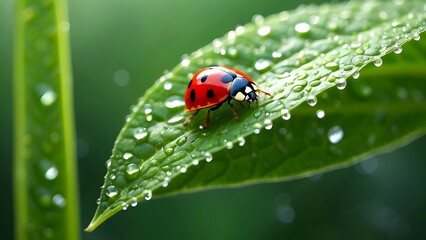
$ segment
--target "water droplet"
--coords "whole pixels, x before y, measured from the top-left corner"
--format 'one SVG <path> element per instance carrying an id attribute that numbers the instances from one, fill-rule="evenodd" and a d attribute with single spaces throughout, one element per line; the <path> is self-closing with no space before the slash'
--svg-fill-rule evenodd
<path id="1" fill-rule="evenodd" d="M 260 59 L 255 62 L 255 69 L 259 71 L 262 71 L 266 69 L 271 66 L 272 62 L 268 59 Z"/>
<path id="2" fill-rule="evenodd" d="M 166 148 L 164 151 L 167 156 L 171 156 L 174 152 L 174 148 L 168 147 L 170 148 Z"/>
<path id="3" fill-rule="evenodd" d="M 394 53 L 396 54 L 400 54 L 402 51 L 402 47 L 401 46 L 396 44 L 394 49 Z"/>
<path id="4" fill-rule="evenodd" d="M 136 178 L 136 176 L 137 178 L 140 172 L 140 169 L 138 165 L 134 163 L 131 163 L 126 166 L 126 177 L 130 180 L 132 180 Z"/>
<path id="5" fill-rule="evenodd" d="M 109 177 L 112 181 L 113 180 L 116 179 L 116 175 L 111 173 Z"/>
<path id="6" fill-rule="evenodd" d="M 328 133 L 327 133 L 329 141 L 333 144 L 337 144 L 338 143 L 343 139 L 344 135 L 344 133 L 341 127 L 337 125 L 329 129 Z"/>
<path id="7" fill-rule="evenodd" d="M 113 185 L 109 186 L 108 186 L 106 190 L 106 195 L 110 198 L 112 198 L 118 195 L 118 189 Z"/>
<path id="8" fill-rule="evenodd" d="M 99 205 L 101 202 L 101 198 L 99 198 L 96 200 L 96 204 Z"/>
<path id="9" fill-rule="evenodd" d="M 192 161 L 192 164 L 196 166 L 197 165 L 199 164 L 199 160 L 196 159 Z"/>
<path id="10" fill-rule="evenodd" d="M 255 123 L 254 126 L 254 132 L 255 134 L 259 134 L 260 132 L 260 130 L 262 126 L 260 123 Z"/>
<path id="11" fill-rule="evenodd" d="M 238 145 L 242 147 L 243 146 L 245 145 L 245 141 L 246 142 L 244 137 L 238 137 L 237 141 L 238 139 Z"/>
<path id="12" fill-rule="evenodd" d="M 176 115 L 178 116 L 175 116 L 171 118 L 167 121 L 168 124 L 172 124 L 179 123 L 184 119 L 184 117 L 180 115 Z"/>
<path id="13" fill-rule="evenodd" d="M 127 203 L 123 201 L 121 205 L 122 205 L 122 210 L 125 210 L 123 211 L 127 210 L 128 206 L 128 204 Z"/>
<path id="14" fill-rule="evenodd" d="M 252 21 L 257 24 L 259 24 L 263 23 L 264 19 L 265 18 L 261 15 L 257 14 L 252 17 Z"/>
<path id="15" fill-rule="evenodd" d="M 317 104 L 317 100 L 316 96 L 312 95 L 310 95 L 309 97 L 308 95 L 307 103 L 311 106 L 315 106 Z"/>
<path id="16" fill-rule="evenodd" d="M 206 162 L 211 162 L 213 159 L 213 157 L 211 153 L 209 152 L 205 152 L 204 154 Z"/>
<path id="17" fill-rule="evenodd" d="M 57 178 L 59 171 L 58 173 L 58 169 L 54 166 L 52 166 L 48 168 L 45 173 L 45 178 L 48 180 L 52 180 L 56 179 L 56 176 Z"/>
<path id="18" fill-rule="evenodd" d="M 187 138 L 185 137 L 180 137 L 182 138 L 178 139 L 177 144 L 179 146 L 181 146 L 185 144 L 187 140 Z"/>
<path id="19" fill-rule="evenodd" d="M 360 75 L 360 72 L 356 71 L 357 72 L 354 72 L 352 76 L 354 79 L 358 79 Z"/>
<path id="20" fill-rule="evenodd" d="M 264 125 L 266 126 L 264 126 L 266 130 L 271 130 L 273 126 L 273 122 L 269 119 L 265 119 L 264 121 Z"/>
<path id="21" fill-rule="evenodd" d="M 165 101 L 165 105 L 166 107 L 171 109 L 183 106 L 185 105 L 185 102 L 184 102 L 182 97 L 180 96 L 171 96 Z"/>
<path id="22" fill-rule="evenodd" d="M 40 95 L 40 100 L 41 104 L 45 106 L 49 106 L 53 104 L 56 100 L 57 99 L 57 95 L 55 91 L 49 86 L 46 84 L 39 84 L 41 85 L 37 86 L 37 91 Z"/>
<path id="23" fill-rule="evenodd" d="M 108 159 L 105 163 L 106 168 L 108 169 L 111 165 L 111 159 Z"/>
<path id="24" fill-rule="evenodd" d="M 166 177 L 162 183 L 162 187 L 167 187 L 169 185 L 170 179 L 169 177 Z"/>
<path id="25" fill-rule="evenodd" d="M 137 127 L 139 128 L 135 128 L 133 131 L 134 138 L 137 140 L 141 140 L 146 138 L 148 135 L 147 129 L 145 128 Z"/>
<path id="26" fill-rule="evenodd" d="M 375 61 L 373 62 L 376 67 L 380 67 L 383 63 L 383 60 L 379 57 L 377 57 L 373 60 Z"/>
<path id="27" fill-rule="evenodd" d="M 346 79 L 344 78 L 340 78 L 335 81 L 336 83 L 336 87 L 340 90 L 346 89 L 345 88 L 347 85 Z"/>
<path id="28" fill-rule="evenodd" d="M 56 206 L 61 207 L 61 208 L 66 206 L 67 202 L 65 198 L 60 194 L 55 194 L 52 199 L 53 204 Z"/>
<path id="29" fill-rule="evenodd" d="M 152 199 L 152 191 L 148 190 L 144 190 L 144 196 L 145 194 L 144 198 L 145 200 L 149 200 Z"/>
<path id="30" fill-rule="evenodd" d="M 128 71 L 124 69 L 120 69 L 115 72 L 113 76 L 113 80 L 116 85 L 122 87 L 124 87 L 128 85 L 130 79 L 130 75 Z"/>
<path id="31" fill-rule="evenodd" d="M 325 111 L 321 109 L 320 109 L 316 111 L 316 116 L 320 119 L 324 118 L 325 114 Z"/>
<path id="32" fill-rule="evenodd" d="M 271 30 L 271 27 L 269 26 L 262 26 L 264 27 L 260 27 L 257 32 L 259 36 L 265 36 L 269 34 Z"/>
<path id="33" fill-rule="evenodd" d="M 308 33 L 310 30 L 310 26 L 309 24 L 305 22 L 300 22 L 302 23 L 297 23 L 294 28 L 296 32 L 304 34 L 304 33 Z"/>
<path id="34" fill-rule="evenodd" d="M 272 57 L 275 58 L 281 58 L 282 57 L 282 53 L 278 52 L 274 52 L 276 51 L 272 52 Z"/>
<path id="35" fill-rule="evenodd" d="M 165 82 L 163 88 L 168 91 L 169 90 L 171 90 L 173 86 L 173 84 L 169 82 Z"/>
<path id="36" fill-rule="evenodd" d="M 358 165 L 362 173 L 369 174 L 373 174 L 378 168 L 378 162 L 376 158 L 371 158 L 373 159 L 368 159 L 370 160 L 363 161 Z"/>
<path id="37" fill-rule="evenodd" d="M 285 120 L 289 120 L 291 117 L 291 115 L 288 109 L 282 109 L 281 111 L 282 119 Z"/>
<path id="38" fill-rule="evenodd" d="M 127 152 L 123 154 L 123 159 L 126 160 L 127 160 L 133 157 L 133 155 L 134 154 Z"/>
<path id="39" fill-rule="evenodd" d="M 324 65 L 324 66 L 326 69 L 334 71 L 335 70 L 339 69 L 339 65 L 337 63 L 333 62 L 329 62 Z"/>
<path id="40" fill-rule="evenodd" d="M 137 198 L 136 197 L 132 197 L 131 200 L 132 201 L 131 204 L 132 207 L 136 207 L 138 203 Z"/>
<path id="41" fill-rule="evenodd" d="M 181 63 L 182 67 L 186 68 L 187 67 L 189 66 L 190 62 L 189 56 L 186 54 L 184 54 L 181 59 Z"/>
<path id="42" fill-rule="evenodd" d="M 181 167 L 180 170 L 181 173 L 186 173 L 187 172 L 187 168 L 185 167 Z"/>
<path id="43" fill-rule="evenodd" d="M 420 36 L 418 32 L 417 31 L 413 33 L 413 38 L 415 41 L 419 41 L 420 40 Z"/>
<path id="44" fill-rule="evenodd" d="M 226 144 L 226 148 L 228 149 L 232 149 L 234 145 L 233 142 L 229 141 L 227 141 Z"/>

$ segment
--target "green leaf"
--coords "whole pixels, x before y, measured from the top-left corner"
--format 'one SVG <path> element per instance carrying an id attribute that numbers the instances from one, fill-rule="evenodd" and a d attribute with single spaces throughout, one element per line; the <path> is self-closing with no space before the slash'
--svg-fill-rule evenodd
<path id="1" fill-rule="evenodd" d="M 15 224 L 16 239 L 20 240 L 31 239 L 79 239 L 79 225 L 76 168 L 75 145 L 72 101 L 72 86 L 68 34 L 69 25 L 65 0 L 52 1 L 31 1 L 17 0 L 15 8 L 14 83 L 14 154 Z"/>
<path id="2" fill-rule="evenodd" d="M 424 54 L 426 47 L 423 42 L 406 43 L 413 39 L 418 41 L 426 26 L 423 1 L 390 2 L 386 1 L 354 1 L 346 3 L 315 6 L 304 6 L 290 12 L 283 12 L 266 18 L 255 16 L 252 23 L 239 27 L 188 56 L 184 55 L 182 62 L 174 69 L 162 77 L 149 89 L 133 109 L 116 141 L 111 158 L 107 163 L 108 170 L 95 215 L 86 231 L 91 231 L 108 218 L 119 211 L 144 199 L 171 194 L 218 187 L 238 186 L 242 184 L 285 180 L 307 176 L 350 165 L 384 151 L 389 151 L 410 141 L 426 132 L 425 63 Z M 273 98 L 261 97 L 258 106 L 249 109 L 235 106 L 240 120 L 236 123 L 228 106 L 212 112 L 212 119 L 208 129 L 200 130 L 198 126 L 204 123 L 203 111 L 186 128 L 182 124 L 189 115 L 184 112 L 183 96 L 189 80 L 195 71 L 208 65 L 227 65 L 242 70 L 255 79 L 261 89 L 274 94 Z M 402 50 L 404 44 L 404 54 L 398 55 Z"/>

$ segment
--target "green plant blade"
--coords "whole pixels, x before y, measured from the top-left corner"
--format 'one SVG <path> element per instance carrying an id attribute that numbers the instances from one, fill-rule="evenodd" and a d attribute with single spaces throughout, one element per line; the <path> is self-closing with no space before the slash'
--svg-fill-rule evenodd
<path id="1" fill-rule="evenodd" d="M 22 240 L 29 239 L 79 239 L 79 225 L 76 169 L 75 146 L 72 100 L 72 84 L 68 36 L 69 25 L 67 16 L 66 1 L 62 0 L 54 1 L 32 1 L 18 0 L 15 7 L 14 84 L 14 116 L 15 124 L 14 129 L 15 157 L 14 161 L 15 213 L 15 227 L 16 239 Z"/>
<path id="2" fill-rule="evenodd" d="M 108 170 L 96 213 L 87 230 L 91 231 L 112 215 L 141 200 L 164 195 L 218 187 L 227 187 L 250 183 L 284 180 L 306 176 L 349 165 L 384 151 L 388 151 L 426 133 L 426 107 L 424 81 L 426 74 L 422 67 L 426 60 L 421 53 L 425 51 L 425 43 L 417 42 L 406 44 L 410 40 L 418 40 L 425 27 L 424 3 L 420 1 L 391 2 L 385 1 L 353 1 L 348 3 L 301 7 L 291 12 L 283 12 L 266 18 L 255 16 L 252 23 L 239 27 L 205 47 L 183 58 L 182 62 L 172 71 L 163 76 L 150 88 L 133 109 L 116 141 L 111 158 L 107 163 Z M 251 109 L 236 107 L 240 120 L 235 122 L 229 109 L 225 107 L 213 112 L 210 127 L 203 131 L 197 127 L 204 123 L 203 111 L 186 127 L 181 125 L 190 114 L 184 113 L 183 95 L 192 73 L 208 65 L 227 65 L 243 70 L 255 79 L 261 89 L 273 94 L 273 98 L 263 97 L 257 106 Z M 404 44 L 404 56 L 395 54 L 401 53 Z M 359 78 L 348 82 L 348 77 Z"/>

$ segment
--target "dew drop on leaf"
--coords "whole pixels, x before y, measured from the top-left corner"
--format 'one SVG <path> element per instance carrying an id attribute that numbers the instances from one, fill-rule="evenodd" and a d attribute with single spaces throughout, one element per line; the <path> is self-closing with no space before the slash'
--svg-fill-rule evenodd
<path id="1" fill-rule="evenodd" d="M 132 207 L 136 207 L 138 203 L 137 198 L 136 197 L 132 197 L 131 200 L 131 205 Z"/>
<path id="2" fill-rule="evenodd" d="M 380 57 L 376 57 L 374 61 L 375 62 L 373 62 L 376 67 L 380 67 L 383 63 L 383 61 Z"/>
<path id="3" fill-rule="evenodd" d="M 233 142 L 229 141 L 227 141 L 226 144 L 226 148 L 228 149 L 232 149 L 233 147 Z"/>
<path id="4" fill-rule="evenodd" d="M 238 137 L 238 145 L 240 146 L 244 146 L 246 141 L 245 142 L 245 138 L 243 137 Z"/>
<path id="5" fill-rule="evenodd" d="M 399 45 L 395 45 L 394 52 L 396 54 L 400 54 L 402 51 L 402 47 Z"/>
<path id="6" fill-rule="evenodd" d="M 110 198 L 112 198 L 118 195 L 118 189 L 113 185 L 109 186 L 108 186 L 106 190 L 106 195 Z"/>
<path id="7" fill-rule="evenodd" d="M 261 71 L 265 70 L 273 63 L 268 59 L 260 59 L 255 62 L 255 66 L 254 66 L 256 70 Z"/>
<path id="8" fill-rule="evenodd" d="M 60 194 L 55 194 L 52 199 L 53 204 L 58 207 L 62 207 L 61 208 L 66 206 L 67 202 L 65 198 Z"/>
<path id="9" fill-rule="evenodd" d="M 336 87 L 340 90 L 342 90 L 346 88 L 347 84 L 346 79 L 344 78 L 340 78 L 336 80 Z"/>
<path id="10" fill-rule="evenodd" d="M 171 90 L 173 86 L 173 84 L 169 82 L 165 82 L 163 87 L 165 91 L 166 90 Z"/>
<path id="11" fill-rule="evenodd" d="M 126 166 L 126 176 L 129 180 L 133 180 L 134 179 L 139 175 L 140 169 L 138 165 L 134 163 L 131 163 Z"/>
<path id="12" fill-rule="evenodd" d="M 360 72 L 356 71 L 357 72 L 354 72 L 352 76 L 354 79 L 358 79 L 360 75 Z"/>
<path id="13" fill-rule="evenodd" d="M 123 211 L 127 210 L 128 206 L 128 204 L 127 203 L 123 201 L 121 205 L 122 205 L 122 210 L 125 210 Z"/>
<path id="14" fill-rule="evenodd" d="M 170 109 L 173 109 L 179 107 L 186 105 L 185 104 L 182 97 L 180 96 L 170 96 L 165 102 L 165 106 Z"/>
<path id="15" fill-rule="evenodd" d="M 289 120 L 291 117 L 291 115 L 288 109 L 282 109 L 281 111 L 282 119 L 285 120 Z"/>
<path id="16" fill-rule="evenodd" d="M 126 160 L 127 160 L 133 157 L 133 155 L 134 154 L 127 152 L 123 154 L 123 159 Z"/>
<path id="17" fill-rule="evenodd" d="M 209 152 L 205 152 L 204 154 L 206 162 L 211 162 L 213 159 L 213 157 L 211 153 Z"/>
<path id="18" fill-rule="evenodd" d="M 304 22 L 301 22 L 296 24 L 294 29 L 295 29 L 296 32 L 304 34 L 309 32 L 310 30 L 310 25 L 308 23 Z"/>
<path id="19" fill-rule="evenodd" d="M 337 125 L 331 128 L 330 128 L 327 134 L 329 140 L 332 144 L 336 144 L 340 142 L 343 139 L 344 133 L 341 127 Z"/>
<path id="20" fill-rule="evenodd" d="M 273 126 L 273 122 L 269 119 L 265 119 L 264 121 L 264 125 L 266 126 L 264 126 L 266 130 L 271 130 Z"/>
<path id="21" fill-rule="evenodd" d="M 152 198 L 152 191 L 148 190 L 144 190 L 144 199 L 147 200 L 151 200 Z"/>
<path id="22" fill-rule="evenodd" d="M 259 36 L 266 36 L 270 33 L 271 29 L 271 27 L 269 26 L 263 26 L 259 28 L 257 32 Z"/>
<path id="23" fill-rule="evenodd" d="M 141 140 L 145 139 L 148 135 L 148 132 L 146 128 L 137 127 L 139 128 L 135 128 L 133 132 L 133 135 L 136 140 Z"/>
<path id="24" fill-rule="evenodd" d="M 310 95 L 309 97 L 308 95 L 307 103 L 311 106 L 315 106 L 317 104 L 317 100 L 316 96 L 312 95 Z"/>

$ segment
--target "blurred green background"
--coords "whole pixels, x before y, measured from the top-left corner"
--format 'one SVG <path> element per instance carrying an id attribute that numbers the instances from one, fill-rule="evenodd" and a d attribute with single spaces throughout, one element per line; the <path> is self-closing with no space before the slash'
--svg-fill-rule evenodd
<path id="1" fill-rule="evenodd" d="M 371 159 L 353 167 L 328 173 L 323 175 L 289 182 L 257 185 L 234 189 L 213 190 L 152 200 L 120 213 L 107 221 L 91 234 L 82 232 L 82 239 L 316 239 L 426 239 L 426 174 L 425 150 L 426 136 L 399 150 Z M 239 25 L 249 22 L 254 14 L 267 15 L 317 1 L 236 0 L 232 1 L 166 0 L 87 1 L 73 0 L 69 2 L 71 32 L 71 46 L 74 80 L 75 113 L 76 117 L 82 230 L 90 221 L 96 208 L 96 203 L 106 170 L 104 164 L 109 157 L 115 139 L 131 106 L 164 72 L 178 64 L 183 54 L 192 52 Z M 2 192 L 0 208 L 0 239 L 13 239 L 13 206 L 11 177 L 12 153 L 12 128 L 13 124 L 11 95 L 13 28 L 13 0 L 0 1 L 0 65 L 1 145 L 0 176 Z"/>

